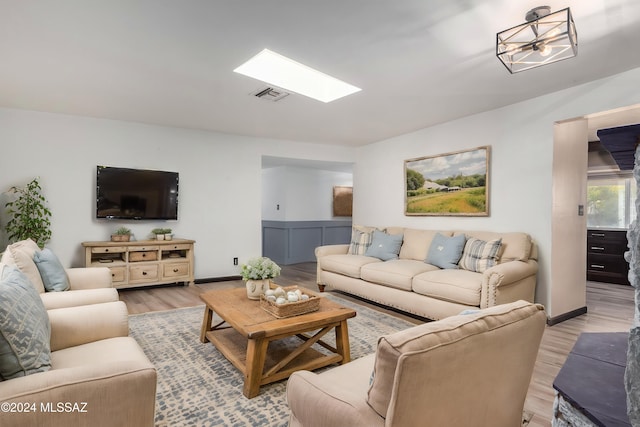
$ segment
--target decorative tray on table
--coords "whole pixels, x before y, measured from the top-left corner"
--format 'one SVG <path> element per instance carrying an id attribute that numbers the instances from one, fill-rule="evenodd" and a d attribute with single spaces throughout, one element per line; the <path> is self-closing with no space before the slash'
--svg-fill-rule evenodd
<path id="1" fill-rule="evenodd" d="M 260 307 L 277 318 L 286 318 L 313 312 L 319 310 L 320 298 L 316 295 L 308 291 L 302 291 L 296 286 L 288 287 L 277 287 L 270 289 L 279 296 L 283 295 L 286 302 L 279 304 L 267 295 L 263 294 L 260 298 Z M 288 298 L 289 293 L 297 294 L 299 299 L 291 302 Z M 302 295 L 309 297 L 305 299 L 300 299 Z M 279 288 L 284 294 L 280 294 Z"/>

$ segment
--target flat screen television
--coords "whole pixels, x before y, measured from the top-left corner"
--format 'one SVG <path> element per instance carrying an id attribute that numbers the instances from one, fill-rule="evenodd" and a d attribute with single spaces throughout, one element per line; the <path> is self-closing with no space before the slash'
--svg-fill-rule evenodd
<path id="1" fill-rule="evenodd" d="M 174 172 L 124 168 L 104 166 L 97 166 L 96 185 L 96 217 L 109 219 L 162 220 L 176 220 L 178 216 L 178 190 L 179 174 Z"/>

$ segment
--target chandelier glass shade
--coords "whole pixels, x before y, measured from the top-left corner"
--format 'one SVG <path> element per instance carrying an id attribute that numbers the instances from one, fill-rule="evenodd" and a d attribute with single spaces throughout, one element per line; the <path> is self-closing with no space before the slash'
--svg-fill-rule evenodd
<path id="1" fill-rule="evenodd" d="M 577 34 L 574 22 L 569 7 L 550 14 L 549 7 L 543 6 L 531 10 L 526 15 L 527 22 L 509 29 L 497 33 L 496 55 L 509 71 L 511 73 L 515 73 L 573 57 L 577 55 Z"/>

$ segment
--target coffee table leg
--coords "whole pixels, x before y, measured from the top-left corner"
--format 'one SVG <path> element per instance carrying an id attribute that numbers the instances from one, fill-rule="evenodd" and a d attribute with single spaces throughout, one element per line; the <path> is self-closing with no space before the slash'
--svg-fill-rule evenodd
<path id="1" fill-rule="evenodd" d="M 335 329 L 336 339 L 336 348 L 338 352 L 342 357 L 341 365 L 350 362 L 350 348 L 348 332 L 347 320 L 343 320 Z"/>
<path id="2" fill-rule="evenodd" d="M 258 395 L 266 358 L 267 347 L 269 343 L 267 339 L 260 338 L 258 339 L 249 339 L 247 347 L 245 373 L 245 381 L 243 390 L 243 394 L 249 399 Z"/>
<path id="3" fill-rule="evenodd" d="M 213 312 L 207 305 L 205 308 L 202 326 L 201 327 L 200 341 L 203 343 L 209 342 L 206 336 L 206 334 L 211 328 L 212 316 Z"/>

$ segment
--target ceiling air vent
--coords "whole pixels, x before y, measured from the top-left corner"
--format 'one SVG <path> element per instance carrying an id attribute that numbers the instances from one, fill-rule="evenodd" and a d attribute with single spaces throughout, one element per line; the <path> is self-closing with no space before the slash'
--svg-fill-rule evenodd
<path id="1" fill-rule="evenodd" d="M 280 100 L 284 98 L 290 94 L 279 88 L 273 87 L 262 88 L 255 92 L 251 94 L 258 98 L 275 102 Z"/>

